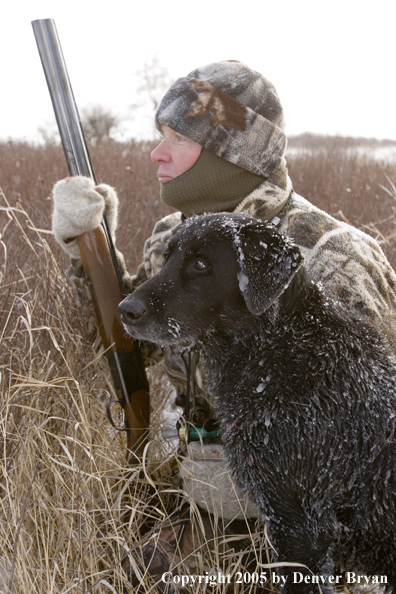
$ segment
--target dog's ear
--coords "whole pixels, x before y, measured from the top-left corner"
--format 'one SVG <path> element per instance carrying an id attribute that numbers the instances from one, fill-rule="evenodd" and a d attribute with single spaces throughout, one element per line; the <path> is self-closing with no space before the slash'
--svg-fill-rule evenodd
<path id="1" fill-rule="evenodd" d="M 238 252 L 241 269 L 239 276 L 239 285 L 248 308 L 254 315 L 259 315 L 268 309 L 287 287 L 301 265 L 303 261 L 303 257 L 298 247 L 293 244 L 290 240 L 278 232 L 274 226 L 260 221 L 242 227 L 239 234 L 240 242 L 236 247 Z"/>

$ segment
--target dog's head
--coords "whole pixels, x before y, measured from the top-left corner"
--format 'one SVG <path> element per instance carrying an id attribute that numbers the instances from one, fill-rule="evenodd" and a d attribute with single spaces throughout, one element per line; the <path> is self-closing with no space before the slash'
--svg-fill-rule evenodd
<path id="1" fill-rule="evenodd" d="M 180 228 L 169 243 L 164 266 L 159 273 L 141 285 L 136 291 L 121 302 L 120 307 L 123 322 L 129 333 L 136 337 L 162 344 L 170 343 L 191 344 L 215 332 L 228 332 L 237 327 L 255 325 L 254 317 L 264 314 L 285 290 L 302 263 L 303 258 L 298 248 L 272 225 L 242 214 L 220 213 L 189 218 Z"/>

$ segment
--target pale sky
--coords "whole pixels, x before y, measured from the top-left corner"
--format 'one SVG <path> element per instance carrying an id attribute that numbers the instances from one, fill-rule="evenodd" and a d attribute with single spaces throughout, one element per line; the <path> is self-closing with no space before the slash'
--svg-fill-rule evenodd
<path id="1" fill-rule="evenodd" d="M 33 19 L 54 17 L 79 110 L 90 103 L 105 105 L 121 115 L 131 114 L 130 105 L 136 102 L 137 72 L 156 55 L 173 79 L 187 74 L 197 66 L 224 59 L 240 60 L 261 73 L 275 85 L 285 110 L 287 135 L 308 132 L 396 139 L 396 78 L 395 74 L 396 42 L 396 0 L 247 0 L 243 1 L 205 0 L 194 2 L 178 0 L 115 0 L 103 2 L 96 0 L 15 0 L 2 3 L 0 10 L 1 101 L 0 120 L 0 139 L 10 137 L 32 139 L 36 137 L 38 128 L 54 117 L 31 25 Z M 144 117 L 139 111 L 139 121 L 134 123 L 137 128 L 148 128 Z"/>

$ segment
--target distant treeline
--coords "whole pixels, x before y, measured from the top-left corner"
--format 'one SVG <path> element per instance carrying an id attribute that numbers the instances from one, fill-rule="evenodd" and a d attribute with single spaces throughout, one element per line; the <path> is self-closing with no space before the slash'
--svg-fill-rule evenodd
<path id="1" fill-rule="evenodd" d="M 288 148 L 304 148 L 309 149 L 326 148 L 331 149 L 342 148 L 365 147 L 373 148 L 378 147 L 392 146 L 396 147 L 396 140 L 359 137 L 341 136 L 337 135 L 333 136 L 329 135 L 315 134 L 307 132 L 297 135 L 288 136 Z"/>

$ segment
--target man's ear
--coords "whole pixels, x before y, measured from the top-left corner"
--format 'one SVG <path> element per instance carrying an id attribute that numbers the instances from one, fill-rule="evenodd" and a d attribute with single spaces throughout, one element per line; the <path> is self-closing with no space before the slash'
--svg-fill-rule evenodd
<path id="1" fill-rule="evenodd" d="M 287 287 L 303 262 L 303 257 L 298 247 L 293 244 L 290 240 L 278 232 L 274 226 L 260 221 L 242 227 L 239 234 L 240 240 L 238 250 L 241 269 L 239 276 L 239 283 L 248 309 L 255 315 L 259 315 L 268 309 Z"/>

